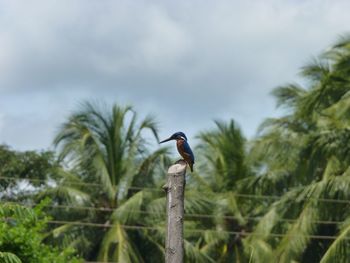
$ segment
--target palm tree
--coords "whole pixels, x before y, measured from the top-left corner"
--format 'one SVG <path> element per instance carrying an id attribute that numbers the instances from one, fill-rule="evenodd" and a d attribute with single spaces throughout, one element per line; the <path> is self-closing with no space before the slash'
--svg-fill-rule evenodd
<path id="1" fill-rule="evenodd" d="M 81 109 L 73 113 L 60 129 L 54 142 L 60 154 L 60 159 L 66 162 L 68 169 L 57 171 L 56 185 L 45 189 L 39 196 L 50 195 L 56 204 L 69 204 L 77 207 L 84 206 L 104 207 L 107 211 L 83 210 L 69 210 L 69 213 L 58 213 L 56 208 L 51 211 L 53 216 L 57 219 L 86 221 L 105 224 L 106 228 L 102 230 L 88 228 L 81 226 L 67 224 L 53 230 L 54 240 L 69 243 L 79 249 L 87 251 L 86 257 L 103 261 L 132 262 L 144 262 L 149 254 L 145 249 L 161 256 L 163 252 L 158 243 L 148 234 L 152 231 L 140 228 L 149 222 L 144 219 L 145 205 L 155 198 L 160 197 L 160 192 L 143 190 L 143 188 L 159 187 L 157 175 L 157 171 L 162 171 L 162 163 L 167 161 L 166 154 L 168 149 L 162 148 L 150 153 L 147 148 L 154 142 L 158 142 L 157 125 L 153 118 L 148 116 L 139 122 L 136 113 L 131 106 L 123 107 L 114 105 L 111 111 L 103 105 L 97 105 L 86 102 L 82 104 Z M 138 225 L 141 227 L 133 230 L 124 228 L 124 224 Z"/>
<path id="2" fill-rule="evenodd" d="M 203 237 L 203 242 L 200 249 L 217 262 L 244 262 L 245 256 L 242 252 L 241 234 L 232 235 L 227 232 L 232 231 L 238 233 L 244 231 L 247 222 L 244 217 L 244 214 L 249 211 L 244 209 L 247 204 L 239 206 L 237 204 L 243 204 L 244 200 L 236 196 L 238 192 L 237 183 L 244 178 L 250 173 L 247 163 L 246 156 L 246 142 L 237 124 L 232 120 L 226 123 L 222 121 L 215 121 L 216 126 L 215 129 L 203 132 L 198 135 L 199 145 L 197 148 L 199 159 L 197 163 L 197 168 L 200 172 L 197 185 L 198 192 L 205 191 L 207 196 L 211 199 L 213 204 L 211 212 L 214 216 L 213 220 L 201 223 L 208 229 Z M 222 232 L 211 232 L 210 229 L 215 229 Z"/>
<path id="3" fill-rule="evenodd" d="M 350 82 L 349 76 L 350 68 L 350 39 L 344 39 L 329 51 L 325 53 L 317 60 L 303 68 L 302 74 L 308 81 L 308 87 L 304 89 L 297 85 L 288 85 L 276 89 L 273 93 L 277 98 L 279 105 L 284 106 L 288 109 L 288 114 L 280 118 L 267 120 L 262 126 L 260 135 L 251 150 L 251 157 L 255 165 L 258 176 L 253 176 L 245 180 L 245 185 L 250 186 L 252 191 L 264 194 L 279 194 L 282 198 L 269 202 L 261 212 L 262 218 L 255 228 L 253 233 L 245 242 L 247 253 L 253 254 L 254 262 L 265 262 L 274 258 L 281 262 L 347 262 L 349 254 L 347 247 L 349 243 L 349 223 L 350 214 L 347 210 L 347 204 L 343 202 L 327 203 L 327 199 L 342 199 L 346 200 L 350 199 L 349 149 L 348 143 L 350 136 L 350 130 L 348 117 L 350 106 L 349 94 Z M 325 238 L 321 236 L 335 236 L 335 240 Z"/>
<path id="4" fill-rule="evenodd" d="M 199 146 L 200 156 L 204 157 L 203 164 L 203 168 L 206 172 L 204 176 L 208 184 L 210 184 L 212 190 L 216 192 L 220 192 L 232 189 L 237 181 L 243 178 L 247 175 L 247 169 L 245 157 L 245 140 L 239 128 L 235 122 L 232 120 L 227 123 L 220 121 L 215 121 L 216 129 L 210 131 L 202 132 L 197 136 L 200 140 Z"/>

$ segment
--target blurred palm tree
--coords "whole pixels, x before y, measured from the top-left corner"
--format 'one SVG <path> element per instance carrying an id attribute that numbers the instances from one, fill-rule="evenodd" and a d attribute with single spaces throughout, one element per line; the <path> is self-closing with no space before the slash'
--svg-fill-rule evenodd
<path id="1" fill-rule="evenodd" d="M 248 169 L 247 170 L 245 155 L 246 151 L 245 146 L 246 142 L 239 128 L 235 122 L 232 120 L 227 123 L 220 121 L 215 121 L 216 128 L 210 131 L 202 132 L 198 135 L 200 141 L 198 149 L 199 149 L 201 157 L 204 157 L 202 168 L 207 172 L 202 175 L 213 191 L 218 192 L 232 190 L 238 180 L 246 177 Z"/>
<path id="2" fill-rule="evenodd" d="M 246 189 L 256 193 L 271 195 L 276 194 L 281 195 L 280 199 L 270 202 L 261 212 L 262 218 L 255 228 L 254 233 L 245 241 L 247 253 L 253 255 L 254 262 L 266 262 L 274 259 L 280 262 L 347 262 L 349 257 L 349 223 L 350 215 L 345 202 L 333 203 L 328 203 L 321 199 L 335 199 L 350 200 L 350 163 L 349 154 L 350 124 L 349 120 L 350 106 L 349 94 L 350 86 L 350 38 L 340 41 L 318 59 L 303 68 L 302 75 L 307 81 L 308 87 L 305 89 L 297 85 L 288 85 L 277 88 L 273 93 L 277 99 L 278 105 L 286 107 L 288 114 L 282 117 L 265 121 L 261 127 L 259 136 L 256 140 L 251 150 L 251 158 L 258 175 L 247 178 L 243 185 Z M 314 236 L 336 236 L 335 240 L 311 238 Z M 282 237 L 271 236 L 270 233 L 284 233 Z M 329 221 L 344 222 L 335 224 Z M 286 218 L 292 220 L 280 220 Z"/>
<path id="3" fill-rule="evenodd" d="M 150 152 L 151 142 L 158 142 L 157 127 L 154 118 L 148 116 L 139 122 L 136 112 L 130 106 L 122 107 L 114 105 L 110 111 L 106 106 L 93 104 L 87 102 L 82 104 L 81 109 L 73 113 L 60 129 L 54 142 L 58 149 L 60 159 L 66 161 L 68 169 L 57 171 L 56 184 L 42 191 L 38 197 L 50 195 L 56 204 L 68 204 L 76 207 L 91 206 L 98 207 L 100 210 L 70 209 L 64 213 L 58 213 L 54 207 L 51 212 L 56 219 L 67 220 L 75 220 L 105 224 L 106 228 L 101 230 L 88 228 L 71 224 L 64 225 L 53 230 L 54 241 L 68 243 L 84 252 L 86 257 L 103 261 L 132 262 L 144 262 L 152 251 L 154 255 L 159 254 L 158 258 L 162 259 L 162 249 L 156 241 L 148 234 L 151 230 L 143 229 L 127 230 L 122 225 L 130 224 L 142 227 L 149 222 L 144 221 L 146 204 L 160 195 L 159 191 L 149 191 L 142 188 L 160 187 L 157 176 L 157 171 L 163 171 L 162 163 L 167 161 L 167 149 L 163 148 Z M 100 209 L 107 208 L 104 212 Z"/>
<path id="4" fill-rule="evenodd" d="M 204 232 L 202 245 L 199 249 L 218 262 L 245 262 L 246 258 L 243 252 L 241 239 L 247 222 L 244 217 L 245 212 L 249 212 L 245 208 L 245 201 L 235 195 L 240 191 L 237 187 L 237 183 L 248 175 L 250 171 L 247 165 L 246 152 L 246 141 L 236 123 L 232 120 L 226 123 L 222 121 L 215 121 L 216 127 L 208 131 L 202 132 L 198 135 L 199 145 L 197 148 L 199 159 L 197 163 L 197 169 L 200 173 L 197 180 L 197 190 L 204 193 L 209 197 L 213 204 L 211 214 L 215 216 L 210 220 L 203 222 L 196 222 L 209 230 Z M 209 229 L 214 229 L 222 232 L 213 232 Z M 238 234 L 228 234 L 229 231 Z"/>

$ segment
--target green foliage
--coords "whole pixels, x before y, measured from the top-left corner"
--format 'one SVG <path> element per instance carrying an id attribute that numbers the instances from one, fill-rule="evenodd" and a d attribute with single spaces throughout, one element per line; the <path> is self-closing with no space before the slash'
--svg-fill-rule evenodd
<path id="1" fill-rule="evenodd" d="M 82 104 L 80 109 L 72 114 L 68 120 L 62 126 L 55 139 L 55 144 L 59 152 L 60 160 L 67 162 L 72 169 L 58 172 L 57 185 L 42 190 L 38 197 L 49 196 L 57 203 L 77 206 L 88 206 L 106 208 L 106 211 L 73 211 L 63 214 L 55 214 L 55 218 L 64 219 L 70 221 L 88 221 L 113 226 L 105 230 L 99 228 L 91 229 L 80 226 L 66 225 L 53 230 L 54 235 L 49 238 L 51 242 L 61 242 L 64 240 L 79 249 L 80 253 L 87 258 L 94 260 L 125 262 L 144 262 L 149 255 L 143 248 L 142 242 L 147 241 L 147 245 L 162 257 L 162 252 L 155 246 L 148 232 L 138 229 L 124 229 L 122 225 L 127 224 L 143 226 L 148 223 L 142 211 L 146 211 L 148 205 L 154 198 L 158 198 L 158 193 L 149 193 L 137 190 L 138 187 L 161 187 L 156 183 L 157 173 L 164 170 L 162 164 L 167 162 L 167 149 L 163 148 L 150 152 L 148 148 L 151 141 L 158 143 L 157 125 L 153 117 L 148 116 L 140 120 L 131 106 L 122 107 L 114 104 L 110 109 L 101 104 L 92 104 L 87 102 Z M 86 184 L 92 186 L 86 188 Z"/>
<path id="2" fill-rule="evenodd" d="M 239 128 L 235 122 L 232 119 L 228 124 L 221 121 L 215 121 L 216 129 L 209 131 L 200 133 L 198 137 L 201 142 L 198 148 L 200 159 L 200 161 L 206 162 L 200 167 L 201 171 L 205 171 L 201 176 L 208 176 L 204 179 L 209 183 L 211 188 L 218 192 L 233 188 L 236 182 L 247 175 L 247 169 L 245 161 L 245 140 Z"/>
<path id="3" fill-rule="evenodd" d="M 26 179 L 28 178 L 33 179 L 37 179 L 41 180 L 49 178 L 52 174 L 54 169 L 58 164 L 56 161 L 52 152 L 44 151 L 43 152 L 29 151 L 21 152 L 12 150 L 8 146 L 4 145 L 0 145 L 0 177 L 13 178 L 11 179 L 4 179 L 0 181 L 0 187 L 7 188 L 7 190 L 16 186 L 16 181 L 12 180 L 16 178 Z M 45 183 L 42 181 L 35 181 L 35 180 L 30 183 L 35 186 L 39 186 Z"/>
<path id="4" fill-rule="evenodd" d="M 0 252 L 0 262 L 3 263 L 22 263 L 22 262 L 17 256 L 12 253 L 6 252 Z"/>
<path id="5" fill-rule="evenodd" d="M 350 252 L 349 248 L 350 244 L 350 221 L 349 219 L 342 225 L 337 238 L 331 245 L 327 251 L 323 256 L 320 262 L 322 263 L 341 262 L 347 262 L 350 256 Z"/>
<path id="6" fill-rule="evenodd" d="M 206 206 L 200 205 L 203 209 L 196 213 L 216 215 L 209 220 L 199 219 L 194 220 L 194 224 L 197 228 L 208 229 L 219 229 L 238 233 L 245 230 L 247 221 L 244 219 L 245 207 L 244 200 L 238 200 L 235 194 L 240 191 L 239 187 L 239 182 L 251 173 L 249 168 L 246 153 L 247 149 L 246 142 L 237 124 L 232 120 L 226 123 L 222 121 L 215 121 L 216 127 L 213 129 L 205 132 L 201 132 L 198 137 L 200 141 L 197 151 L 199 157 L 197 163 L 197 170 L 201 171 L 199 177 L 203 180 L 197 179 L 196 190 L 205 191 L 208 200 Z M 242 246 L 240 234 L 235 235 L 231 234 L 209 231 L 205 231 L 199 238 L 203 241 L 196 244 L 204 255 L 198 255 L 195 262 L 209 262 L 208 260 L 215 262 L 238 262 L 246 260 L 245 256 L 242 252 Z M 190 202 L 195 204 L 192 197 L 195 193 L 189 190 L 191 194 L 186 196 L 186 202 Z M 189 247 L 190 251 L 194 252 L 196 247 L 193 248 Z"/>
<path id="7" fill-rule="evenodd" d="M 70 248 L 59 250 L 43 243 L 44 236 L 44 232 L 46 229 L 46 222 L 47 218 L 42 212 L 40 206 L 34 209 L 12 204 L 5 203 L 0 205 L 0 251 L 2 251 L 0 255 L 0 262 L 11 262 L 15 263 L 19 262 L 38 263 L 51 263 L 82 262 L 74 256 L 74 250 Z"/>
<path id="8" fill-rule="evenodd" d="M 251 186 L 252 193 L 258 191 L 263 194 L 275 193 L 282 195 L 281 199 L 270 204 L 261 210 L 263 215 L 262 219 L 254 228 L 253 234 L 245 242 L 247 254 L 252 254 L 256 248 L 253 258 L 257 262 L 265 255 L 274 254 L 279 262 L 347 262 L 348 230 L 348 225 L 339 226 L 339 232 L 334 224 L 321 224 L 320 221 L 329 221 L 348 222 L 350 215 L 347 211 L 346 204 L 340 203 L 333 205 L 328 205 L 321 199 L 349 199 L 349 171 L 350 166 L 349 157 L 349 106 L 350 70 L 350 50 L 349 39 L 343 41 L 302 69 L 302 75 L 307 81 L 307 87 L 303 88 L 296 85 L 289 85 L 277 88 L 273 93 L 277 99 L 278 105 L 287 108 L 288 114 L 280 118 L 267 120 L 261 127 L 260 134 L 253 145 L 251 156 L 252 162 L 259 176 L 254 176 L 245 180 L 244 184 Z M 324 235 L 336 237 L 333 243 L 324 238 L 311 238 Z M 275 232 L 284 234 L 279 237 L 271 237 Z M 280 218 L 288 218 L 293 220 L 280 220 Z M 265 253 L 260 247 L 267 248 Z"/>
<path id="9" fill-rule="evenodd" d="M 136 175 L 145 171 L 164 151 L 157 151 L 154 156 L 147 154 L 146 141 L 143 133 L 149 131 L 158 141 L 157 128 L 155 120 L 149 116 L 138 122 L 137 113 L 129 106 L 123 108 L 116 105 L 113 106 L 111 111 L 107 110 L 103 105 L 96 105 L 89 103 L 84 103 L 79 111 L 73 113 L 67 122 L 63 124 L 55 139 L 55 143 L 59 150 L 61 159 L 67 158 L 80 172 L 80 176 L 84 176 L 86 180 L 101 183 L 104 191 L 115 207 L 116 198 L 124 198 L 128 191 L 118 191 L 121 185 L 128 187 Z"/>

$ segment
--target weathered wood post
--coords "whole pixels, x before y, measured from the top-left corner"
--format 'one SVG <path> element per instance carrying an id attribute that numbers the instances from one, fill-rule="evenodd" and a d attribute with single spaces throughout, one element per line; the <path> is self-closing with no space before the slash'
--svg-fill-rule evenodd
<path id="1" fill-rule="evenodd" d="M 186 162 L 181 160 L 175 164 L 169 167 L 167 177 L 167 183 L 162 187 L 166 191 L 167 197 L 167 215 L 165 251 L 165 263 L 184 263 L 184 245 L 183 232 L 184 210 L 184 192 L 185 188 Z"/>

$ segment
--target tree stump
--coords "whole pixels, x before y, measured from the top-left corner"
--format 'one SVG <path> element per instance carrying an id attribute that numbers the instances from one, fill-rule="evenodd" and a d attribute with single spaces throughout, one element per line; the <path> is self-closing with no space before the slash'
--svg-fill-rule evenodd
<path id="1" fill-rule="evenodd" d="M 184 262 L 184 243 L 183 232 L 184 210 L 184 200 L 185 182 L 186 169 L 187 165 L 185 161 L 181 160 L 169 167 L 167 177 L 167 183 L 162 187 L 166 191 L 167 197 L 167 218 L 166 231 L 165 254 L 165 263 L 180 263 Z"/>

